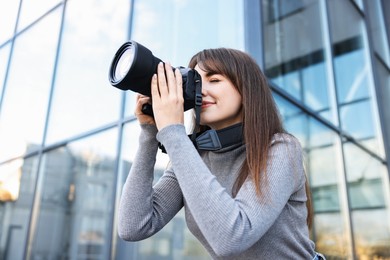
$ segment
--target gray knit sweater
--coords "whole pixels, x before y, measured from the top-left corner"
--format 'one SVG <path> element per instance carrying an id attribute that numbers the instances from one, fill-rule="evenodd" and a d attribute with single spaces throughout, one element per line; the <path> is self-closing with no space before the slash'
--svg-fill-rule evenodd
<path id="1" fill-rule="evenodd" d="M 186 133 L 183 125 L 170 125 L 159 131 L 152 125 L 142 125 L 142 130 L 139 140 L 139 148 L 129 175 L 123 188 L 119 211 L 118 233 L 123 240 L 137 241 L 150 237 L 164 227 L 184 205 L 187 225 L 189 229 L 199 240 L 214 259 L 311 259 L 315 256 L 314 243 L 310 240 L 306 221 L 307 211 L 306 206 L 305 177 L 302 165 L 302 150 L 297 140 L 286 134 L 278 134 L 274 136 L 269 154 L 267 169 L 267 182 L 261 197 L 256 194 L 254 182 L 249 177 L 243 185 L 235 198 L 232 197 L 232 188 L 246 154 L 244 145 L 234 145 L 215 152 L 209 151 L 198 153 Z M 171 161 L 171 165 L 157 183 L 152 187 L 158 140 L 164 145 Z"/>

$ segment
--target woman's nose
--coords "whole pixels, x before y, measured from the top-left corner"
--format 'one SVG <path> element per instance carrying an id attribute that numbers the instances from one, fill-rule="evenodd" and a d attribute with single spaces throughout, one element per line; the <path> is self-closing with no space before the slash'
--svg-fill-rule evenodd
<path id="1" fill-rule="evenodd" d="M 207 84 L 204 83 L 206 82 L 202 82 L 202 91 L 201 92 L 202 96 L 206 96 L 207 94 Z"/>

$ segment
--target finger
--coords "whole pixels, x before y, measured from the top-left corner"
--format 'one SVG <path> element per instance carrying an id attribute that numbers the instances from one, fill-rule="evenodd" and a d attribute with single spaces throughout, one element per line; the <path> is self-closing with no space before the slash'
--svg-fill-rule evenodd
<path id="1" fill-rule="evenodd" d="M 147 98 L 148 96 L 138 93 L 137 94 L 138 97 L 136 98 Z"/>
<path id="2" fill-rule="evenodd" d="M 168 61 L 166 64 L 165 62 L 165 70 L 167 79 L 168 89 L 169 94 L 173 94 L 175 95 L 177 94 L 176 85 L 176 81 L 175 76 L 173 72 L 172 67 Z"/>
<path id="3" fill-rule="evenodd" d="M 181 73 L 179 69 L 177 69 L 175 70 L 176 86 L 176 92 L 178 96 L 179 97 L 183 97 L 183 92 L 182 77 Z"/>
<path id="4" fill-rule="evenodd" d="M 151 91 L 152 99 L 156 100 L 161 97 L 160 96 L 160 95 L 158 87 L 157 75 L 155 73 L 152 78 L 151 85 Z"/>
<path id="5" fill-rule="evenodd" d="M 168 89 L 166 80 L 164 67 L 162 62 L 161 61 L 158 65 L 158 70 L 157 68 L 158 74 L 157 73 L 158 79 L 158 87 L 160 94 L 160 96 L 163 96 L 168 95 Z"/>
<path id="6" fill-rule="evenodd" d="M 137 93 L 136 96 L 136 102 L 140 101 L 138 100 L 143 100 L 148 98 L 150 97 Z"/>

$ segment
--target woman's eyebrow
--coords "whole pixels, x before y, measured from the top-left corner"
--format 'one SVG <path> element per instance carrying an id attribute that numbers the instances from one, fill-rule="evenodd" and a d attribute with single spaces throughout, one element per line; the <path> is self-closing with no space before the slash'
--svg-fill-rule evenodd
<path id="1" fill-rule="evenodd" d="M 220 75 L 220 73 L 215 72 L 211 71 L 206 73 L 206 77 L 210 77 L 216 75 Z"/>

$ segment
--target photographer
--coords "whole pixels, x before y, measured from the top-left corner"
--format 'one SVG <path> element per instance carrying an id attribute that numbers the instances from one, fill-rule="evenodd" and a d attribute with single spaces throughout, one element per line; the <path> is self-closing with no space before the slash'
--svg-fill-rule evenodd
<path id="1" fill-rule="evenodd" d="M 200 129 L 195 129 L 202 132 L 215 131 L 221 137 L 220 146 L 210 148 L 194 145 L 186 134 L 184 122 L 182 76 L 178 70 L 173 71 L 170 65 L 160 63 L 151 83 L 151 98 L 138 94 L 135 114 L 142 128 L 137 154 L 123 189 L 119 211 L 119 235 L 123 240 L 136 241 L 152 236 L 160 230 L 184 207 L 188 227 L 215 259 L 322 259 L 322 255 L 315 253 L 314 244 L 309 237 L 309 223 L 311 219 L 307 182 L 303 167 L 301 146 L 296 138 L 285 132 L 266 79 L 253 59 L 242 51 L 221 48 L 201 51 L 191 59 L 189 67 L 195 69 L 202 77 L 202 103 L 200 115 Z M 158 182 L 152 187 L 154 166 L 159 141 L 165 148 L 170 158 L 170 165 Z M 152 102 L 154 117 L 141 113 L 141 106 Z"/>

